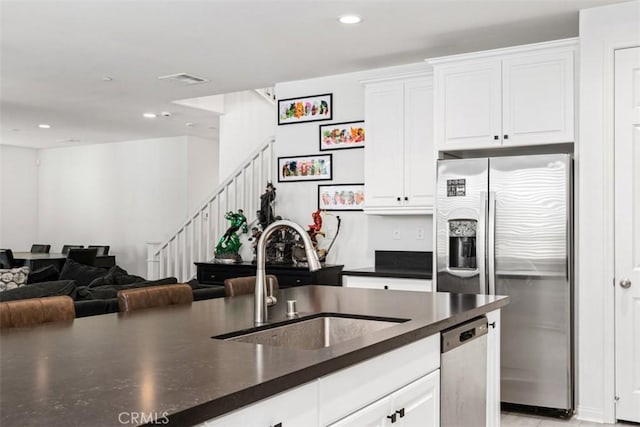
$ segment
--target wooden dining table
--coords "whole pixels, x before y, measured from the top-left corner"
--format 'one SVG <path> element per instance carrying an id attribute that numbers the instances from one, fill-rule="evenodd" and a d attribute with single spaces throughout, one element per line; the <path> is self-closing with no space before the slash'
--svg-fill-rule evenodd
<path id="1" fill-rule="evenodd" d="M 61 271 L 68 255 L 60 253 L 42 253 L 20 252 L 14 252 L 13 255 L 15 263 L 27 266 L 33 271 L 49 265 L 53 265 Z M 103 255 L 101 256 L 97 256 L 94 266 L 104 268 L 109 268 L 115 265 L 115 255 Z"/>

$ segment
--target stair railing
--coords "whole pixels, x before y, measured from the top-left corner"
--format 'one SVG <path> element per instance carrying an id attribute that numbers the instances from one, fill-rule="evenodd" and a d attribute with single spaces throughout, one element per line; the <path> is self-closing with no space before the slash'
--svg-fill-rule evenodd
<path id="1" fill-rule="evenodd" d="M 234 173 L 220 185 L 200 208 L 193 214 L 164 242 L 147 242 L 147 279 L 152 280 L 172 276 L 177 278 L 179 282 L 185 282 L 195 277 L 196 271 L 195 262 L 206 262 L 214 259 L 214 251 L 217 241 L 223 234 L 228 226 L 224 217 L 225 212 L 243 210 L 249 223 L 255 222 L 260 205 L 260 196 L 264 191 L 268 182 L 273 181 L 273 147 L 275 139 L 271 136 L 255 151 L 250 155 Z"/>

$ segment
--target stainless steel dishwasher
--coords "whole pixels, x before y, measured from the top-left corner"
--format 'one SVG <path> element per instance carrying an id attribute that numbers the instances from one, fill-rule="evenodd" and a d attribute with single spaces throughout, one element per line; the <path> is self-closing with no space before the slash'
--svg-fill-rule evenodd
<path id="1" fill-rule="evenodd" d="M 487 319 L 483 316 L 441 332 L 441 427 L 464 427 L 484 426 L 486 422 L 487 366 L 487 332 L 488 328 Z"/>

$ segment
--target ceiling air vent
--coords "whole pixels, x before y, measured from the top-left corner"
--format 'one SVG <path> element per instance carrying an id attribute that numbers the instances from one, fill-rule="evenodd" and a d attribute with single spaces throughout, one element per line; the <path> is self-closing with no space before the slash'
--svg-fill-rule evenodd
<path id="1" fill-rule="evenodd" d="M 179 73 L 163 76 L 158 77 L 158 79 L 167 80 L 173 83 L 184 85 L 190 85 L 204 83 L 210 81 L 207 79 L 195 76 L 190 74 L 184 73 Z"/>

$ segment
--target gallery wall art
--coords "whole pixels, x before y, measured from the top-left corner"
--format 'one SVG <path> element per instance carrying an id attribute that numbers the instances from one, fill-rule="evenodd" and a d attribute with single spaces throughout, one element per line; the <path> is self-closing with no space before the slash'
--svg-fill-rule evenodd
<path id="1" fill-rule="evenodd" d="M 332 120 L 333 114 L 333 109 L 332 94 L 324 94 L 320 95 L 316 95 L 284 99 L 278 100 L 278 125 L 283 125 L 319 121 L 328 120 Z"/>

